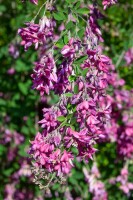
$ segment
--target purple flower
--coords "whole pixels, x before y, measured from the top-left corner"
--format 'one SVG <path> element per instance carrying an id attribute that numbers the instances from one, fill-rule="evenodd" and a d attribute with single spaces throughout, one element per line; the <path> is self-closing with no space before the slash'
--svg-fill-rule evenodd
<path id="1" fill-rule="evenodd" d="M 25 49 L 25 51 L 27 51 L 29 47 L 33 44 L 35 44 L 35 48 L 38 48 L 39 38 L 38 39 L 39 25 L 37 24 L 35 24 L 31 22 L 28 22 L 27 24 L 26 22 L 27 28 L 22 28 L 18 30 L 18 34 L 21 36 L 22 40 L 21 45 L 23 45 Z"/>
<path id="2" fill-rule="evenodd" d="M 117 0 L 103 0 L 102 4 L 103 4 L 105 10 L 108 6 L 109 7 L 117 3 Z"/>
<path id="3" fill-rule="evenodd" d="M 18 34 L 21 36 L 22 40 L 21 45 L 23 45 L 25 49 L 25 51 L 27 51 L 29 47 L 33 45 L 33 44 L 35 45 L 35 49 L 37 49 L 39 45 L 39 44 L 43 44 L 47 42 L 46 41 L 47 39 L 52 37 L 53 33 L 53 22 L 45 16 L 40 20 L 40 22 L 39 24 L 35 24 L 32 22 L 27 22 L 26 25 L 27 26 L 26 28 L 22 28 L 18 30 Z"/>
<path id="4" fill-rule="evenodd" d="M 14 68 L 10 68 L 9 70 L 8 68 L 7 74 L 12 75 L 16 74 L 15 73 L 15 69 Z"/>
<path id="5" fill-rule="evenodd" d="M 47 133 L 52 131 L 56 129 L 59 124 L 58 120 L 57 122 L 57 117 L 61 116 L 61 112 L 57 110 L 52 109 L 48 109 L 44 108 L 43 111 L 43 115 L 44 113 L 43 117 L 44 117 L 41 121 L 37 122 L 42 125 L 41 126 L 44 130 L 44 134 L 45 132 Z"/>
<path id="6" fill-rule="evenodd" d="M 100 175 L 100 173 L 96 165 L 96 163 L 94 163 L 90 172 L 87 172 L 89 171 L 85 168 L 83 168 L 83 173 L 84 171 L 85 178 L 88 184 L 89 190 L 93 195 L 93 196 L 92 200 L 100 200 L 98 199 L 104 200 L 108 200 L 108 195 L 105 189 L 105 187 L 104 183 L 100 180 L 99 181 Z"/>
<path id="7" fill-rule="evenodd" d="M 124 58 L 126 61 L 127 65 L 133 64 L 133 48 L 130 48 L 125 54 Z"/>
<path id="8" fill-rule="evenodd" d="M 115 178 L 114 178 L 111 180 L 110 181 L 111 184 L 116 184 L 114 183 L 119 182 L 120 186 L 118 187 L 127 195 L 129 195 L 130 190 L 133 190 L 133 183 L 129 182 L 128 181 L 129 172 L 127 166 L 124 166 L 121 170 L 120 175 Z"/>
<path id="9" fill-rule="evenodd" d="M 40 95 L 43 96 L 44 92 L 45 94 L 49 94 L 50 90 L 54 89 L 54 85 L 57 81 L 56 68 L 54 60 L 51 54 L 49 54 L 42 57 L 40 61 L 35 63 L 34 74 L 31 75 L 31 76 L 33 80 L 33 89 L 40 91 Z"/>
<path id="10" fill-rule="evenodd" d="M 56 163 L 54 168 L 55 170 L 56 172 L 57 170 L 57 175 L 59 176 L 63 173 L 64 174 L 68 174 L 73 166 L 72 161 L 74 159 L 73 155 L 65 150 L 60 158 L 60 160 Z"/>
<path id="11" fill-rule="evenodd" d="M 60 149 L 55 149 L 53 144 L 48 143 L 48 141 L 42 138 L 44 137 L 39 133 L 38 133 L 34 141 L 31 142 L 32 145 L 30 151 L 30 155 L 31 153 L 36 161 L 37 166 L 38 165 L 46 168 L 48 172 L 56 172 L 57 174 L 57 176 L 61 176 L 63 173 L 64 175 L 69 173 L 73 165 L 72 166 L 73 155 L 70 153 L 65 151 L 63 152 L 62 153 Z"/>
<path id="12" fill-rule="evenodd" d="M 61 54 L 65 57 L 69 58 L 73 58 L 76 52 L 79 50 L 80 46 L 80 41 L 78 40 L 73 39 L 75 38 L 71 38 L 67 46 L 66 44 L 61 51 Z"/>
<path id="13" fill-rule="evenodd" d="M 67 92 L 71 91 L 71 85 L 68 79 L 72 72 L 71 62 L 67 62 L 65 60 L 57 70 L 57 83 L 55 85 L 55 92 L 59 94 L 62 94 L 63 92 Z"/>
<path id="14" fill-rule="evenodd" d="M 38 4 L 38 0 L 30 0 L 30 2 L 36 5 Z"/>
<path id="15" fill-rule="evenodd" d="M 10 44 L 8 49 L 9 53 L 14 59 L 18 58 L 19 54 L 18 48 L 16 44 Z"/>

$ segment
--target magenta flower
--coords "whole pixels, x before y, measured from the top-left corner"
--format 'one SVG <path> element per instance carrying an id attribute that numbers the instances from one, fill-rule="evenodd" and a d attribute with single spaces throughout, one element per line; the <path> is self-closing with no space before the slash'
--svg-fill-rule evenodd
<path id="1" fill-rule="evenodd" d="M 79 50 L 80 46 L 80 41 L 78 40 L 73 39 L 75 38 L 71 38 L 67 46 L 66 44 L 61 51 L 61 53 L 64 57 L 73 58 L 76 52 Z"/>
<path id="2" fill-rule="evenodd" d="M 39 44 L 43 44 L 47 42 L 46 41 L 47 39 L 52 37 L 53 33 L 53 25 L 54 25 L 52 21 L 45 16 L 41 19 L 39 24 L 34 24 L 33 22 L 29 22 L 25 23 L 27 27 L 26 28 L 22 28 L 18 30 L 18 34 L 21 36 L 22 40 L 21 45 L 23 45 L 25 49 L 25 51 L 27 51 L 29 47 L 33 45 L 33 44 L 35 45 L 35 49 L 37 49 L 39 45 Z"/>
<path id="3" fill-rule="evenodd" d="M 38 0 L 30 0 L 30 2 L 36 5 L 38 4 Z"/>
<path id="4" fill-rule="evenodd" d="M 29 47 L 33 44 L 35 44 L 35 48 L 38 48 L 39 39 L 37 33 L 38 35 L 39 30 L 39 26 L 38 24 L 30 23 L 31 22 L 27 23 L 26 22 L 27 28 L 22 28 L 18 30 L 18 34 L 21 36 L 22 40 L 21 45 L 23 45 L 25 49 L 25 51 L 27 51 Z"/>
<path id="5" fill-rule="evenodd" d="M 96 165 L 96 163 L 94 163 L 90 172 L 87 172 L 89 171 L 85 168 L 83 168 L 83 173 L 84 171 L 85 178 L 88 184 L 89 190 L 93 195 L 92 200 L 100 200 L 98 199 L 104 200 L 108 200 L 108 195 L 105 189 L 105 187 L 104 183 L 100 180 L 99 181 L 100 175 L 100 173 Z"/>
<path id="6" fill-rule="evenodd" d="M 8 50 L 10 55 L 15 59 L 17 59 L 19 57 L 19 53 L 18 49 L 17 44 L 15 44 L 11 43 L 9 46 Z"/>
<path id="7" fill-rule="evenodd" d="M 40 133 L 38 133 L 34 141 L 31 142 L 32 145 L 29 153 L 33 155 L 36 162 L 35 163 L 39 166 L 43 167 L 43 168 L 47 169 L 47 172 L 56 172 L 57 176 L 65 175 L 69 173 L 72 167 L 73 166 L 72 161 L 74 157 L 73 156 L 70 152 L 65 152 L 67 151 L 61 152 L 60 148 L 55 150 L 55 149 L 53 144 L 48 143 L 48 141 L 43 138 Z"/>
<path id="8" fill-rule="evenodd" d="M 48 54 L 41 58 L 40 62 L 37 62 L 35 63 L 34 74 L 31 75 L 31 76 L 33 80 L 33 89 L 40 91 L 40 95 L 43 96 L 44 92 L 45 94 L 49 94 L 50 90 L 54 89 L 54 85 L 57 81 L 56 68 L 54 60 L 51 54 Z"/>
<path id="9" fill-rule="evenodd" d="M 103 0 L 102 4 L 103 4 L 105 10 L 108 6 L 109 7 L 117 3 L 117 0 Z"/>
<path id="10" fill-rule="evenodd" d="M 66 149 L 63 153 L 63 154 L 60 159 L 55 165 L 54 169 L 55 169 L 56 172 L 57 170 L 57 175 L 60 176 L 62 174 L 68 174 L 73 166 L 72 161 L 74 158 L 72 154 L 67 152 Z"/>
<path id="11" fill-rule="evenodd" d="M 57 110 L 52 109 L 48 109 L 44 108 L 43 110 L 44 116 L 43 114 L 44 118 L 40 121 L 38 122 L 44 130 L 44 134 L 49 132 L 49 133 L 56 129 L 60 123 L 58 122 L 57 117 L 61 116 L 61 112 Z"/>
<path id="12" fill-rule="evenodd" d="M 130 48 L 125 54 L 124 58 L 127 64 L 128 65 L 129 65 L 133 64 L 133 48 Z"/>
<path id="13" fill-rule="evenodd" d="M 121 170 L 120 175 L 115 178 L 112 178 L 110 181 L 111 184 L 114 184 L 118 182 L 120 184 L 119 188 L 127 195 L 129 195 L 131 189 L 132 191 L 133 189 L 133 183 L 128 181 L 128 178 L 129 174 L 127 166 L 124 166 Z"/>
<path id="14" fill-rule="evenodd" d="M 64 92 L 68 92 L 71 91 L 71 87 L 70 83 L 68 79 L 72 72 L 72 68 L 71 66 L 72 62 L 67 62 L 65 60 L 57 70 L 57 83 L 55 84 L 55 88 L 54 88 L 56 93 L 61 94 Z"/>

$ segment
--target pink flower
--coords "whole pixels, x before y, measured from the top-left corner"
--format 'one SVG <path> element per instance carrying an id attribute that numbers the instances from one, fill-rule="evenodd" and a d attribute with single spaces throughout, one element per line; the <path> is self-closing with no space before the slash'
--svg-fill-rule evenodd
<path id="1" fill-rule="evenodd" d="M 54 60 L 51 54 L 48 54 L 41 58 L 40 62 L 36 62 L 35 65 L 34 72 L 31 76 L 33 80 L 33 89 L 35 89 L 39 91 L 40 91 L 40 95 L 43 96 L 44 93 L 49 94 L 50 90 L 54 89 L 54 83 L 58 82 L 57 81 L 56 68 Z"/>
<path id="2" fill-rule="evenodd" d="M 38 4 L 38 0 L 30 0 L 30 2 L 36 5 Z"/>
<path id="3" fill-rule="evenodd" d="M 112 4 L 113 5 L 117 3 L 117 0 L 103 0 L 102 4 L 103 4 L 105 10 L 108 6 L 109 8 Z"/>
<path id="4" fill-rule="evenodd" d="M 47 133 L 52 131 L 57 128 L 57 127 L 59 124 L 58 119 L 57 121 L 57 117 L 61 115 L 61 112 L 59 111 L 57 111 L 53 109 L 43 109 L 44 117 L 41 121 L 37 122 L 42 125 L 41 126 L 44 130 L 45 128 L 44 133 L 47 132 Z"/>
<path id="5" fill-rule="evenodd" d="M 39 45 L 40 44 L 44 44 L 46 42 L 47 38 L 48 38 L 52 37 L 53 33 L 53 22 L 45 16 L 40 20 L 40 22 L 39 24 L 35 24 L 32 22 L 27 22 L 26 25 L 28 27 L 24 28 L 20 28 L 18 31 L 18 34 L 21 36 L 22 40 L 21 45 L 23 45 L 25 49 L 25 51 L 27 51 L 29 47 L 33 45 L 33 44 L 35 45 L 35 49 L 37 49 Z"/>
<path id="6" fill-rule="evenodd" d="M 80 46 L 80 41 L 78 40 L 73 39 L 75 38 L 71 38 L 67 46 L 66 44 L 61 51 L 61 53 L 64 57 L 73 58 L 76 52 L 79 50 Z"/>
<path id="7" fill-rule="evenodd" d="M 72 162 L 73 158 L 74 158 L 72 154 L 67 152 L 68 151 L 64 150 L 63 155 L 62 155 L 59 163 L 55 165 L 55 170 L 57 171 L 57 175 L 59 176 L 62 174 L 60 173 L 67 174 L 68 174 L 73 166 Z"/>
<path id="8" fill-rule="evenodd" d="M 18 58 L 19 54 L 18 48 L 17 44 L 15 44 L 11 43 L 9 46 L 8 50 L 10 55 L 15 59 Z"/>
<path id="9" fill-rule="evenodd" d="M 124 58 L 126 61 L 127 65 L 129 65 L 133 63 L 133 48 L 130 48 L 125 54 Z"/>

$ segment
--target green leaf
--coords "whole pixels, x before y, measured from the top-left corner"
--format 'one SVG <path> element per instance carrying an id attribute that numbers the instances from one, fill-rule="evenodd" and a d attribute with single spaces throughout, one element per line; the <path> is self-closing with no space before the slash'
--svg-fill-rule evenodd
<path id="1" fill-rule="evenodd" d="M 0 13 L 5 12 L 6 11 L 6 7 L 4 5 L 0 5 Z"/>
<path id="2" fill-rule="evenodd" d="M 53 13 L 54 19 L 58 21 L 66 20 L 67 19 L 63 12 L 59 12 L 57 13 Z"/>
<path id="3" fill-rule="evenodd" d="M 59 48 L 63 48 L 64 46 L 64 42 L 62 38 L 59 40 L 58 41 L 55 46 L 57 46 Z"/>
<path id="4" fill-rule="evenodd" d="M 73 26 L 74 25 L 72 21 L 69 21 L 67 25 L 66 24 L 66 29 L 71 29 Z"/>
<path id="5" fill-rule="evenodd" d="M 73 0 L 67 0 L 65 1 L 69 4 L 73 3 Z"/>
<path id="6" fill-rule="evenodd" d="M 81 40 L 84 34 L 84 29 L 80 29 L 82 30 L 79 30 L 77 34 L 78 34 L 78 35 Z"/>
<path id="7" fill-rule="evenodd" d="M 23 95 L 27 95 L 28 93 L 28 89 L 26 85 L 24 83 L 20 82 L 19 84 L 18 82 L 18 86 Z"/>
<path id="8" fill-rule="evenodd" d="M 78 86 L 79 85 L 75 85 L 74 88 L 74 93 L 77 94 L 78 94 L 79 91 Z"/>
<path id="9" fill-rule="evenodd" d="M 13 168 L 8 168 L 10 169 L 6 169 L 3 173 L 4 175 L 8 177 L 12 174 L 13 170 Z"/>
<path id="10" fill-rule="evenodd" d="M 82 75 L 85 77 L 88 71 L 88 68 L 87 68 L 82 71 Z"/>
<path id="11" fill-rule="evenodd" d="M 70 75 L 68 79 L 71 83 L 72 82 L 76 80 L 76 76 L 72 75 L 71 76 Z"/>
<path id="12" fill-rule="evenodd" d="M 80 64 L 84 62 L 88 57 L 89 56 L 83 56 L 79 58 L 73 63 L 76 64 Z"/>
<path id="13" fill-rule="evenodd" d="M 16 63 L 15 68 L 17 72 L 24 72 L 30 69 L 28 67 L 24 62 L 20 61 L 22 60 L 17 60 Z"/>
<path id="14" fill-rule="evenodd" d="M 1 106 L 5 106 L 6 105 L 6 101 L 4 99 L 0 99 L 0 104 Z"/>
<path id="15" fill-rule="evenodd" d="M 60 122 L 66 121 L 64 120 L 67 119 L 63 116 L 59 116 L 58 118 L 57 116 L 57 120 Z"/>
<path id="16" fill-rule="evenodd" d="M 64 44 L 67 44 L 69 40 L 67 35 L 65 35 L 63 39 L 64 40 Z"/>
<path id="17" fill-rule="evenodd" d="M 6 147 L 4 145 L 0 144 L 0 155 L 1 155 L 6 152 Z"/>
<path id="18" fill-rule="evenodd" d="M 75 10 L 79 8 L 80 6 L 80 2 L 79 1 L 75 4 L 74 8 Z"/>
<path id="19" fill-rule="evenodd" d="M 73 94 L 69 92 L 70 93 L 65 93 L 65 96 L 68 97 L 72 97 L 73 95 Z"/>
<path id="20" fill-rule="evenodd" d="M 71 119 L 73 115 L 74 114 L 68 114 L 67 117 L 67 119 Z M 69 125 L 70 125 L 70 124 L 69 123 Z"/>
<path id="21" fill-rule="evenodd" d="M 84 14 L 82 15 L 86 14 L 85 15 L 89 13 L 89 9 L 87 8 L 81 8 L 75 11 L 79 14 Z"/>

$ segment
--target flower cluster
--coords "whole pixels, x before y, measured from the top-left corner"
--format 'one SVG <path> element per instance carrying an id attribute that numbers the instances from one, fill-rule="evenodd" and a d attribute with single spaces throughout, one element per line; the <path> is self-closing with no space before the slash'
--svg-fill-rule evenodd
<path id="1" fill-rule="evenodd" d="M 106 127 L 106 133 L 110 139 L 111 141 L 115 141 L 117 145 L 117 149 L 118 155 L 122 158 L 126 159 L 127 158 L 132 158 L 133 154 L 133 142 L 132 138 L 133 116 L 132 112 L 133 104 L 133 91 L 131 90 L 125 90 L 124 87 L 125 82 L 124 80 L 119 78 L 118 74 L 116 74 L 116 73 L 113 68 L 112 68 L 109 79 L 109 82 L 110 86 L 113 86 L 113 93 L 111 98 L 110 96 L 110 104 L 112 108 L 110 125 Z M 110 126 L 110 129 L 108 129 L 109 127 Z M 111 133 L 112 131 L 112 135 Z"/>
<path id="2" fill-rule="evenodd" d="M 30 150 L 30 153 L 33 154 L 34 159 L 36 160 L 36 164 L 35 164 L 37 167 L 40 166 L 43 168 L 45 168 L 45 170 L 51 173 L 53 172 L 57 172 L 57 176 L 61 176 L 63 174 L 68 174 L 70 171 L 72 167 L 72 162 L 73 158 L 72 154 L 68 152 L 65 149 L 62 153 L 60 149 L 56 149 L 56 147 L 58 147 L 60 142 L 60 138 L 56 137 L 55 135 L 50 137 L 45 138 L 39 133 L 38 133 L 34 141 L 31 142 L 32 146 Z"/>
<path id="3" fill-rule="evenodd" d="M 129 182 L 128 179 L 129 174 L 128 169 L 129 168 L 125 165 L 121 170 L 120 175 L 115 178 L 111 178 L 109 181 L 111 185 L 112 184 L 120 183 L 119 189 L 120 188 L 127 196 L 129 194 L 130 190 L 133 190 L 133 183 Z"/>
<path id="4" fill-rule="evenodd" d="M 96 163 L 94 163 L 90 172 L 85 168 L 83 168 L 84 176 L 85 174 L 85 179 L 89 186 L 89 190 L 93 195 L 93 196 L 92 200 L 100 200 L 98 199 L 108 200 L 108 195 L 106 191 L 104 183 L 100 180 L 99 181 L 100 175 L 100 173 L 96 165 Z"/>
<path id="5" fill-rule="evenodd" d="M 24 28 L 20 28 L 18 31 L 18 33 L 21 37 L 22 38 L 21 45 L 23 45 L 25 49 L 26 52 L 30 46 L 35 45 L 35 49 L 37 49 L 39 45 L 40 44 L 41 44 L 45 45 L 48 38 L 49 40 L 53 35 L 53 28 L 55 24 L 54 23 L 51 19 L 49 19 L 45 16 L 40 20 L 39 24 L 35 24 L 34 22 L 27 22 L 26 25 L 28 27 Z"/>

